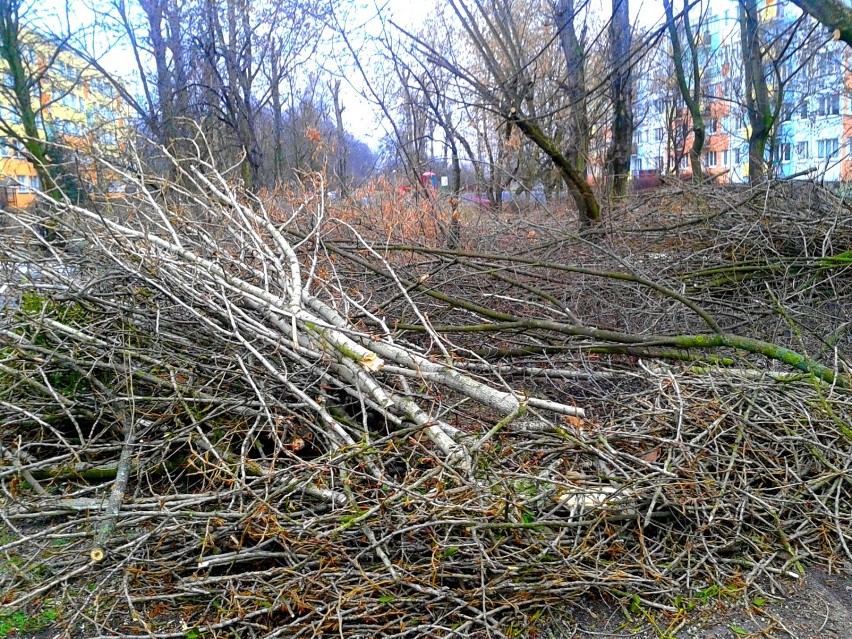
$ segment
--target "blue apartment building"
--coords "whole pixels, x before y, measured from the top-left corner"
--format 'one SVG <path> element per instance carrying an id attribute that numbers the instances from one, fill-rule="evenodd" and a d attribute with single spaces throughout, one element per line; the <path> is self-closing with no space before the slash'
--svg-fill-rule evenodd
<path id="1" fill-rule="evenodd" d="M 770 92 L 779 113 L 767 157 L 775 177 L 811 176 L 829 182 L 852 180 L 852 75 L 849 68 L 848 47 L 809 19 L 801 20 L 801 10 L 784 0 L 763 0 L 758 3 L 762 39 L 771 52 L 765 63 Z M 697 35 L 701 73 L 701 101 L 706 134 L 702 160 L 705 173 L 717 175 L 719 181 L 739 183 L 749 181 L 748 150 L 749 123 L 745 106 L 739 7 L 737 0 L 714 0 L 694 9 L 691 23 Z M 654 174 L 690 175 L 688 153 L 692 143 L 692 125 L 677 85 L 666 39 L 649 72 L 641 74 L 637 89 L 636 122 L 632 168 L 634 178 Z"/>

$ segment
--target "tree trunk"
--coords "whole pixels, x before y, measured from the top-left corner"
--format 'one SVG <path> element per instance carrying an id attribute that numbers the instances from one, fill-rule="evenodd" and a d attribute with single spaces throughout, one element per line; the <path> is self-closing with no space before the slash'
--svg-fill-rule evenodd
<path id="1" fill-rule="evenodd" d="M 187 17 L 181 14 L 177 6 L 170 3 L 166 8 L 165 16 L 168 26 L 168 31 L 165 43 L 172 58 L 172 84 L 174 117 L 178 119 L 189 117 L 189 80 L 187 74 L 186 54 L 182 34 L 182 21 Z M 175 132 L 180 135 L 184 135 L 185 124 L 177 120 L 174 124 Z"/>
<path id="2" fill-rule="evenodd" d="M 684 52 L 673 13 L 672 0 L 663 0 L 669 34 L 672 45 L 672 60 L 680 93 L 686 104 L 692 121 L 693 141 L 689 154 L 693 178 L 698 181 L 703 179 L 702 153 L 705 140 L 705 128 L 701 106 L 700 93 L 700 70 L 695 39 L 689 22 L 688 9 L 688 0 L 684 0 L 683 22 L 687 45 L 689 49 L 690 62 L 693 85 L 691 91 L 688 83 L 684 66 Z"/>
<path id="3" fill-rule="evenodd" d="M 284 163 L 283 154 L 283 122 L 280 84 L 282 79 L 279 65 L 280 45 L 271 47 L 270 66 L 270 86 L 273 116 L 273 179 L 276 184 L 282 180 Z"/>
<path id="4" fill-rule="evenodd" d="M 347 152 L 342 114 L 345 108 L 341 105 L 340 98 L 340 92 L 341 80 L 337 79 L 334 83 L 329 85 L 333 100 L 333 106 L 335 115 L 337 156 L 336 166 L 335 170 L 340 191 L 342 197 L 348 197 L 349 185 L 347 159 Z"/>
<path id="5" fill-rule="evenodd" d="M 756 0 L 740 0 L 740 23 L 745 83 L 745 101 L 751 129 L 749 136 L 749 183 L 754 184 L 763 181 L 766 177 L 765 150 L 775 119 L 767 85 L 762 47 L 758 32 L 759 24 Z"/>
<path id="6" fill-rule="evenodd" d="M 510 121 L 542 150 L 559 169 L 562 176 L 579 212 L 581 231 L 587 231 L 599 225 L 601 221 L 600 207 L 590 186 L 584 176 L 554 144 L 537 125 L 515 114 Z"/>
<path id="7" fill-rule="evenodd" d="M 610 29 L 612 76 L 611 87 L 613 110 L 612 140 L 607 157 L 611 179 L 611 195 L 617 199 L 626 196 L 627 192 L 634 125 L 633 116 L 634 89 L 632 80 L 630 52 L 632 39 L 631 27 L 629 20 L 629 0 L 612 0 L 613 12 Z"/>
<path id="8" fill-rule="evenodd" d="M 163 23 L 164 13 L 162 0 L 140 0 L 140 5 L 145 13 L 148 23 L 148 38 L 151 54 L 154 58 L 156 77 L 157 97 L 160 114 L 158 142 L 173 153 L 172 145 L 177 135 L 174 129 L 175 125 L 174 90 L 172 75 L 168 62 L 166 39 L 163 33 Z"/>
<path id="9" fill-rule="evenodd" d="M 53 198 L 59 200 L 61 196 L 60 190 L 48 167 L 51 163 L 46 144 L 38 127 L 37 112 L 33 105 L 30 83 L 31 78 L 24 67 L 20 36 L 20 1 L 4 1 L 0 5 L 0 58 L 5 64 L 12 93 L 12 102 L 11 107 L 20 116 L 23 133 L 5 121 L 0 122 L 0 128 L 3 134 L 16 140 L 24 146 L 42 184 L 42 190 Z"/>
<path id="10" fill-rule="evenodd" d="M 567 67 L 566 88 L 571 107 L 569 123 L 570 138 L 566 151 L 563 155 L 536 126 L 526 123 L 518 128 L 523 131 L 525 127 L 531 130 L 527 135 L 554 163 L 559 170 L 577 208 L 581 231 L 600 224 L 601 219 L 599 205 L 587 181 L 587 155 L 590 136 L 590 126 L 586 108 L 587 90 L 585 84 L 585 53 L 576 33 L 574 22 L 575 11 L 574 0 L 559 0 L 555 8 L 554 17 Z"/>
<path id="11" fill-rule="evenodd" d="M 457 143 L 454 135 L 447 131 L 448 142 L 451 150 L 451 168 L 450 185 L 451 189 L 449 201 L 450 207 L 450 222 L 447 240 L 447 248 L 452 249 L 459 248 L 460 244 L 461 227 L 460 216 L 458 210 L 459 201 L 460 197 L 461 167 Z"/>

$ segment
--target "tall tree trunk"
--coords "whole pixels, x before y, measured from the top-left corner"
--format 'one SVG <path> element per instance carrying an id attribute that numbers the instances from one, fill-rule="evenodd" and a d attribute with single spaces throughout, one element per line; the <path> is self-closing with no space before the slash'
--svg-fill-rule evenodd
<path id="1" fill-rule="evenodd" d="M 562 176 L 578 210 L 581 229 L 587 229 L 600 223 L 600 213 L 599 206 L 587 182 L 587 157 L 590 134 L 590 126 L 586 106 L 587 92 L 585 78 L 585 53 L 577 35 L 574 23 L 575 11 L 574 0 L 558 0 L 554 14 L 556 27 L 567 66 L 566 90 L 570 104 L 569 130 L 570 138 L 563 158 L 565 162 L 554 160 L 553 151 L 559 156 L 563 156 L 543 135 L 529 138 L 554 161 Z"/>
<path id="2" fill-rule="evenodd" d="M 9 106 L 20 115 L 22 132 L 4 120 L 0 126 L 2 134 L 16 140 L 23 145 L 42 183 L 42 190 L 53 198 L 58 200 L 61 196 L 60 190 L 48 167 L 50 163 L 47 145 L 38 127 L 37 108 L 33 104 L 31 77 L 24 66 L 21 38 L 20 13 L 23 3 L 17 0 L 0 0 L 0 58 L 5 63 L 8 80 L 11 84 L 13 103 Z"/>
<path id="3" fill-rule="evenodd" d="M 169 4 L 166 8 L 165 15 L 168 26 L 166 44 L 172 59 L 172 84 L 174 116 L 178 118 L 189 118 L 189 104 L 190 100 L 188 70 L 186 58 L 186 53 L 183 40 L 183 27 L 182 22 L 186 16 L 182 15 L 176 5 Z M 179 134 L 183 134 L 185 128 L 182 122 L 176 122 L 174 128 Z"/>
<path id="4" fill-rule="evenodd" d="M 672 45 L 672 60 L 679 89 L 692 119 L 693 141 L 689 153 L 693 178 L 699 181 L 703 179 L 702 154 L 705 138 L 705 127 L 703 119 L 700 96 L 700 69 L 698 59 L 696 43 L 688 17 L 689 0 L 684 0 L 683 21 L 687 45 L 689 49 L 689 56 L 692 78 L 692 90 L 689 86 L 684 65 L 684 52 L 673 13 L 672 0 L 663 0 L 669 34 Z"/>
<path id="5" fill-rule="evenodd" d="M 448 248 L 453 249 L 460 247 L 461 223 L 458 208 L 460 198 L 461 180 L 461 165 L 459 155 L 458 146 L 455 135 L 449 131 L 445 131 L 447 135 L 448 143 L 450 147 L 451 155 L 450 196 L 449 200 L 450 208 L 450 223 L 447 241 Z"/>
<path id="6" fill-rule="evenodd" d="M 740 0 L 740 23 L 745 85 L 745 98 L 750 127 L 749 141 L 749 182 L 753 184 L 763 181 L 766 177 L 765 153 L 774 120 L 774 115 L 767 85 L 762 47 L 758 33 L 759 25 L 757 9 L 757 0 Z"/>
<path id="7" fill-rule="evenodd" d="M 283 118 L 280 85 L 282 80 L 281 76 L 279 55 L 281 50 L 279 45 L 271 47 L 270 72 L 270 85 L 273 116 L 273 179 L 276 184 L 282 180 L 284 163 L 283 152 Z"/>
<path id="8" fill-rule="evenodd" d="M 611 97 L 613 104 L 613 114 L 612 135 L 607 161 L 611 178 L 611 195 L 617 198 L 625 197 L 627 192 L 634 125 L 633 116 L 634 90 L 632 79 L 630 53 L 632 37 L 629 15 L 629 0 L 612 0 L 612 18 L 610 24 L 611 64 L 612 68 Z"/>
<path id="9" fill-rule="evenodd" d="M 340 96 L 341 79 L 338 79 L 329 85 L 333 100 L 333 106 L 335 115 L 336 129 L 336 135 L 337 157 L 335 170 L 339 188 L 342 197 L 348 197 L 349 187 L 347 152 L 345 133 L 342 116 L 345 107 L 341 105 Z"/>
<path id="10" fill-rule="evenodd" d="M 140 5 L 145 13 L 148 24 L 148 37 L 151 54 L 154 58 L 156 77 L 157 96 L 160 114 L 158 142 L 168 149 L 170 153 L 174 153 L 173 142 L 177 138 L 174 101 L 175 92 L 171 69 L 168 62 L 168 51 L 165 35 L 163 31 L 164 9 L 164 0 L 140 0 Z"/>

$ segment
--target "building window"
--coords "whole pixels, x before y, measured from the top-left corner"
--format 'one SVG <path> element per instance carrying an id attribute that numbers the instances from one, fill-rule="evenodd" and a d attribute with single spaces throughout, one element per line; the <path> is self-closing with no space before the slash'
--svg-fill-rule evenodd
<path id="1" fill-rule="evenodd" d="M 802 159 L 806 159 L 810 157 L 809 150 L 809 141 L 801 141 L 796 143 L 796 154 L 798 158 Z"/>
<path id="2" fill-rule="evenodd" d="M 839 151 L 839 142 L 837 138 L 818 139 L 818 159 L 829 159 Z"/>
<path id="3" fill-rule="evenodd" d="M 794 109 L 792 103 L 784 101 L 782 105 L 780 119 L 782 122 L 791 120 Z"/>
<path id="4" fill-rule="evenodd" d="M 735 150 L 736 164 L 742 164 L 748 161 L 749 150 L 748 145 L 749 144 L 745 143 Z"/>
<path id="5" fill-rule="evenodd" d="M 782 163 L 790 162 L 791 160 L 792 149 L 791 148 L 791 143 L 786 142 L 780 144 L 779 151 L 779 158 Z"/>
<path id="6" fill-rule="evenodd" d="M 663 139 L 663 135 L 664 131 L 662 127 L 660 127 L 655 129 L 655 141 L 662 141 Z"/>
<path id="7" fill-rule="evenodd" d="M 716 134 L 718 131 L 718 118 L 710 118 L 707 123 L 707 132 L 710 134 Z"/>
<path id="8" fill-rule="evenodd" d="M 680 170 L 686 170 L 688 167 L 688 157 L 685 155 L 683 155 L 680 160 L 679 166 L 680 165 Z"/>
<path id="9" fill-rule="evenodd" d="M 29 175 L 22 175 L 17 177 L 17 180 L 19 184 L 18 190 L 22 193 L 27 193 L 30 191 L 29 184 Z"/>
<path id="10" fill-rule="evenodd" d="M 41 184 L 40 177 L 38 176 L 31 176 L 30 179 L 31 185 L 34 190 L 41 190 Z"/>
<path id="11" fill-rule="evenodd" d="M 841 70 L 840 63 L 836 56 L 830 53 L 826 53 L 820 55 L 817 61 L 819 71 L 826 77 L 838 76 Z"/>
<path id="12" fill-rule="evenodd" d="M 722 153 L 722 166 L 726 167 L 729 166 L 729 161 L 730 157 L 729 154 L 729 150 L 725 149 Z"/>
<path id="13" fill-rule="evenodd" d="M 807 99 L 804 99 L 799 109 L 799 116 L 803 119 L 809 118 L 808 117 L 808 106 Z"/>
<path id="14" fill-rule="evenodd" d="M 704 154 L 704 165 L 710 168 L 713 168 L 717 166 L 717 153 L 714 151 L 709 151 Z"/>
<path id="15" fill-rule="evenodd" d="M 840 96 L 836 94 L 832 95 L 826 96 L 820 96 L 818 99 L 818 109 L 817 114 L 821 116 L 828 115 L 838 115 L 840 111 Z"/>

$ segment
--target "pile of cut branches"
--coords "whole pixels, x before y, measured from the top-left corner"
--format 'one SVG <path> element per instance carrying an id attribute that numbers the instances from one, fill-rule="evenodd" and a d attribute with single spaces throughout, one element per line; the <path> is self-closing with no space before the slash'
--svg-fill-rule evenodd
<path id="1" fill-rule="evenodd" d="M 213 167 L 198 161 L 174 164 L 174 177 L 154 190 L 151 176 L 124 175 L 138 194 L 87 208 L 50 203 L 40 212 L 9 214 L 18 234 L 3 247 L 5 305 L 0 326 L 0 476 L 5 534 L 0 540 L 0 582 L 7 611 L 60 605 L 60 622 L 85 637 L 284 636 L 460 636 L 479 632 L 510 637 L 559 617 L 575 597 L 591 592 L 657 611 L 676 624 L 683 596 L 716 585 L 736 590 L 765 577 L 797 575 L 807 561 L 848 558 L 852 527 L 852 402 L 841 373 L 815 361 L 782 373 L 708 366 L 675 369 L 634 360 L 591 360 L 587 353 L 615 343 L 616 332 L 588 328 L 537 282 L 521 274 L 497 311 L 430 287 L 422 258 L 405 264 L 346 225 L 352 245 L 328 244 L 322 198 L 307 200 L 284 216 L 234 189 Z M 453 332 L 430 321 L 439 312 L 465 317 L 458 326 L 478 328 L 486 316 L 490 334 L 519 344 L 525 359 L 485 357 L 487 351 L 447 339 Z M 641 277 L 628 282 L 708 319 L 712 318 L 679 292 Z M 453 268 L 493 276 L 496 257 L 454 255 Z M 651 354 L 657 336 L 631 342 Z M 568 349 L 556 349 L 553 335 L 578 341 Z M 40 239 L 47 218 L 58 239 Z"/>

